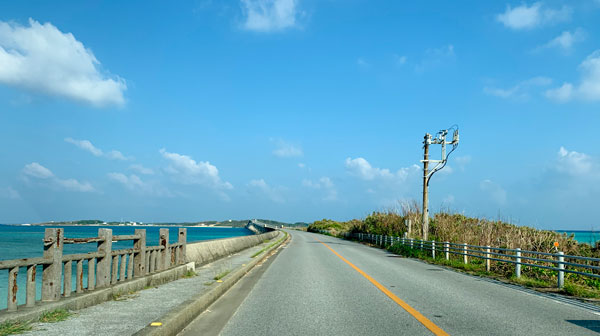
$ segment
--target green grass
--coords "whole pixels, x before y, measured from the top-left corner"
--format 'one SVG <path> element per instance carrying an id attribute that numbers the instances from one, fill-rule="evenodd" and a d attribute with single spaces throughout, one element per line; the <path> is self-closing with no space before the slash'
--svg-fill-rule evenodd
<path id="1" fill-rule="evenodd" d="M 542 280 L 528 277 L 523 275 L 520 276 L 522 277 L 518 278 L 516 276 L 512 276 L 509 280 L 512 282 L 523 285 L 527 287 L 538 288 L 550 288 L 555 286 L 555 284 L 552 284 L 547 281 Z"/>
<path id="2" fill-rule="evenodd" d="M 72 315 L 70 312 L 64 309 L 58 309 L 56 310 L 44 313 L 39 320 L 39 322 L 46 323 L 53 323 L 63 321 L 67 319 L 68 317 Z"/>
<path id="3" fill-rule="evenodd" d="M 284 233 L 284 237 L 264 248 L 259 251 L 258 251 L 251 256 L 251 258 L 255 258 L 257 256 L 261 254 L 275 245 L 283 241 L 287 236 L 288 235 L 287 232 L 283 231 L 282 232 Z"/>
<path id="4" fill-rule="evenodd" d="M 191 278 L 196 276 L 197 274 L 193 271 L 192 270 L 188 270 L 183 276 L 185 278 Z"/>
<path id="5" fill-rule="evenodd" d="M 570 283 L 565 283 L 564 288 L 563 287 L 564 292 L 570 295 L 585 298 L 600 298 L 600 291 L 586 288 L 582 286 L 576 284 Z"/>
<path id="6" fill-rule="evenodd" d="M 31 324 L 29 322 L 9 321 L 8 322 L 0 323 L 0 336 L 19 334 L 26 332 L 31 330 L 32 328 Z"/>
<path id="7" fill-rule="evenodd" d="M 221 280 L 223 278 L 231 272 L 231 270 L 227 270 L 225 271 L 224 271 L 216 275 L 213 279 L 216 280 Z"/>

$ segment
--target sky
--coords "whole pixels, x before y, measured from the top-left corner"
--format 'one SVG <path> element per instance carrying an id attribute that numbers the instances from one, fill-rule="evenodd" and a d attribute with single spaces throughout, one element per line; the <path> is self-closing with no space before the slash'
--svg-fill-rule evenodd
<path id="1" fill-rule="evenodd" d="M 421 200 L 423 136 L 458 124 L 461 140 L 444 169 L 433 175 L 430 184 L 430 212 L 445 210 L 545 229 L 598 229 L 600 225 L 600 151 L 598 144 L 600 125 L 600 0 L 488 1 L 246 0 L 198 1 L 58 2 L 38 1 L 0 2 L 0 224 L 83 219 L 126 220 L 149 222 L 267 218 L 286 222 L 362 218 L 372 212 L 398 209 L 402 203 Z M 441 158 L 440 145 L 431 145 L 431 159 Z"/>

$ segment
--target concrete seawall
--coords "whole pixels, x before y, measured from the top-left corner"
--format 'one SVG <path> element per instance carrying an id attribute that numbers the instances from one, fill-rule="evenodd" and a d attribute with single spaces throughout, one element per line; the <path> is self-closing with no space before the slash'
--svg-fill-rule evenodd
<path id="1" fill-rule="evenodd" d="M 279 231 L 271 231 L 271 232 L 255 235 L 222 239 L 192 243 L 188 243 L 186 249 L 186 262 L 194 262 L 198 266 L 209 263 L 218 259 L 235 253 L 250 247 L 260 244 L 265 240 L 272 239 L 279 235 Z"/>

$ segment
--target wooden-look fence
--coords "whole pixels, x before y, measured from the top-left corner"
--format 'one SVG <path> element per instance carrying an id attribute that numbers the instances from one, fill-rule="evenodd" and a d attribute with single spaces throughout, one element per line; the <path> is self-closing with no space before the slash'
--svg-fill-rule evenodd
<path id="1" fill-rule="evenodd" d="M 112 229 L 100 228 L 97 237 L 87 238 L 64 238 L 64 228 L 47 228 L 43 239 L 44 247 L 43 257 L 9 260 L 0 261 L 0 270 L 7 269 L 9 273 L 8 280 L 7 311 L 12 312 L 17 310 L 17 295 L 18 291 L 17 278 L 20 267 L 27 267 L 26 292 L 26 307 L 33 307 L 36 303 L 36 269 L 37 265 L 42 265 L 41 301 L 56 301 L 63 297 L 69 297 L 73 291 L 72 284 L 73 263 L 76 263 L 76 276 L 75 293 L 81 293 L 99 288 L 107 287 L 126 280 L 165 270 L 173 266 L 184 264 L 186 257 L 186 246 L 187 232 L 185 228 L 179 228 L 177 243 L 169 244 L 169 228 L 160 228 L 159 246 L 146 246 L 146 229 L 136 229 L 133 235 L 112 235 Z M 81 244 L 84 243 L 97 243 L 97 251 L 88 253 L 63 255 L 64 244 Z M 112 249 L 112 242 L 133 240 L 133 248 L 116 250 Z M 87 262 L 87 288 L 84 289 L 83 266 Z"/>

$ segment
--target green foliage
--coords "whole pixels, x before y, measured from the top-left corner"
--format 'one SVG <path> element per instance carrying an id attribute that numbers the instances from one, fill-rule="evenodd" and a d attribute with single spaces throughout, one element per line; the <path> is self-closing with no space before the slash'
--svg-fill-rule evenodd
<path id="1" fill-rule="evenodd" d="M 53 323 L 63 321 L 67 319 L 71 314 L 70 312 L 64 309 L 56 309 L 56 310 L 44 313 L 39 320 L 40 322 L 47 323 Z"/>
<path id="2" fill-rule="evenodd" d="M 8 322 L 0 323 L 0 336 L 19 334 L 21 334 L 25 332 L 29 331 L 33 328 L 29 322 L 9 321 Z"/>
<path id="3" fill-rule="evenodd" d="M 226 276 L 232 271 L 230 270 L 226 270 L 216 275 L 213 279 L 216 280 L 220 280 Z"/>
<path id="4" fill-rule="evenodd" d="M 583 286 L 576 284 L 567 282 L 566 281 L 563 289 L 567 294 L 579 297 L 588 298 L 600 298 L 600 291 L 587 288 Z"/>
<path id="5" fill-rule="evenodd" d="M 187 270 L 185 274 L 182 276 L 185 278 L 191 278 L 196 276 L 197 274 L 193 271 L 191 270 Z"/>

